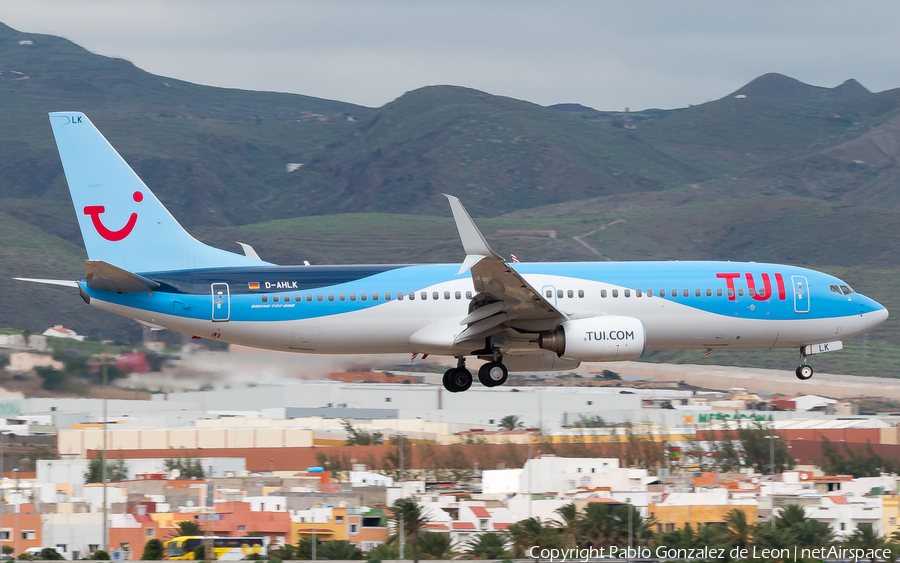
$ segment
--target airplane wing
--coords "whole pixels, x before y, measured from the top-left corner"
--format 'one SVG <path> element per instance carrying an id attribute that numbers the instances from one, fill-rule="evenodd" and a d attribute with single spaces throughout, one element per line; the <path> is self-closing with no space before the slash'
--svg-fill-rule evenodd
<path id="1" fill-rule="evenodd" d="M 444 194 L 449 200 L 458 231 L 467 256 L 460 269 L 460 273 L 470 269 L 476 291 L 483 305 L 473 310 L 460 324 L 468 327 L 456 337 L 456 342 L 500 332 L 504 324 L 515 319 L 515 324 L 524 326 L 556 323 L 566 320 L 567 316 L 550 303 L 501 257 L 492 250 L 458 198 Z"/>

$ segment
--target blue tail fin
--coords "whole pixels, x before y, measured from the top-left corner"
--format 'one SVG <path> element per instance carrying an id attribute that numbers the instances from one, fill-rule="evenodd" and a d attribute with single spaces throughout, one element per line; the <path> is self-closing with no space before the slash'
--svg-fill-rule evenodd
<path id="1" fill-rule="evenodd" d="M 131 272 L 153 272 L 203 268 L 265 266 L 269 263 L 205 245 L 188 234 L 84 114 L 77 112 L 50 112 L 51 124 L 88 255 L 91 260 L 100 260 Z"/>

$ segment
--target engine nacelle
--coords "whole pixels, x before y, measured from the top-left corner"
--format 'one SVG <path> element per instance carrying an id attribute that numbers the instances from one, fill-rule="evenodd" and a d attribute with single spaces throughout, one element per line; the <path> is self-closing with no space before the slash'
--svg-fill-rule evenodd
<path id="1" fill-rule="evenodd" d="M 598 316 L 589 318 L 571 320 L 563 323 L 553 331 L 541 333 L 538 341 L 540 348 L 555 352 L 559 357 L 572 360 L 592 362 L 630 360 L 639 359 L 643 354 L 647 338 L 642 322 L 636 318 L 620 316 Z"/>

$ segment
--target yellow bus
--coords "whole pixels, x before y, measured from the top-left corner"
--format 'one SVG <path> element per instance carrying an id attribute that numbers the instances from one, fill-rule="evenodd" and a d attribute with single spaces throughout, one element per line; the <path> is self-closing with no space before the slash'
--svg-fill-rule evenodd
<path id="1" fill-rule="evenodd" d="M 212 539 L 216 560 L 233 561 L 252 559 L 257 559 L 256 555 L 265 560 L 267 553 L 263 537 L 224 537 L 216 536 L 209 538 L 202 536 L 179 536 L 163 542 L 165 557 L 169 560 L 195 560 L 194 549 L 200 545 L 204 545 L 205 539 Z"/>

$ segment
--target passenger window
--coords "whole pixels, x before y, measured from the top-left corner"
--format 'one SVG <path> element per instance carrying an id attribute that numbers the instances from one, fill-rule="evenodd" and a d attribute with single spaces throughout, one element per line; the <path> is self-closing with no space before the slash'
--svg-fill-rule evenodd
<path id="1" fill-rule="evenodd" d="M 659 296 L 661 297 L 665 297 L 666 295 L 666 290 L 664 289 L 660 289 L 659 292 Z"/>
<path id="2" fill-rule="evenodd" d="M 410 292 L 408 296 L 409 298 L 409 300 L 415 300 L 415 294 L 414 292 Z"/>
<path id="3" fill-rule="evenodd" d="M 385 292 L 384 298 L 385 296 L 385 301 L 390 301 L 392 298 L 392 296 L 390 292 Z"/>
<path id="4" fill-rule="evenodd" d="M 626 289 L 623 291 L 625 299 L 626 298 L 629 298 L 631 294 L 630 289 Z"/>
<path id="5" fill-rule="evenodd" d="M 440 297 L 439 292 L 435 291 L 432 294 L 432 298 L 435 300 L 439 300 Z"/>
<path id="6" fill-rule="evenodd" d="M 722 297 L 723 295 L 723 290 L 720 288 L 719 287 L 716 291 L 716 293 L 718 297 Z"/>
<path id="7" fill-rule="evenodd" d="M 466 294 L 466 299 L 471 299 L 472 297 L 472 293 L 471 291 L 467 291 Z"/>
<path id="8" fill-rule="evenodd" d="M 744 292 L 743 288 L 738 288 L 738 296 L 742 297 L 744 296 Z"/>
<path id="9" fill-rule="evenodd" d="M 602 298 L 606 298 L 607 296 L 607 290 L 603 289 L 600 292 L 601 299 Z"/>
<path id="10" fill-rule="evenodd" d="M 568 290 L 567 293 L 567 297 L 570 298 L 574 298 L 574 291 L 572 290 Z"/>
<path id="11" fill-rule="evenodd" d="M 687 289 L 683 289 L 683 293 L 682 291 L 683 297 L 689 297 L 689 290 Z"/>
<path id="12" fill-rule="evenodd" d="M 712 292 L 711 289 L 707 288 L 706 291 L 706 295 L 707 297 L 711 297 L 712 296 Z"/>
<path id="13" fill-rule="evenodd" d="M 328 300 L 329 302 L 333 302 L 335 297 L 333 293 L 329 293 L 328 296 Z"/>
<path id="14" fill-rule="evenodd" d="M 734 290 L 729 287 L 728 290 L 728 296 L 729 298 L 734 297 Z"/>
<path id="15" fill-rule="evenodd" d="M 553 294 L 551 289 L 547 289 L 546 292 L 546 297 L 548 298 L 552 298 L 553 296 Z"/>
<path id="16" fill-rule="evenodd" d="M 451 298 L 450 293 L 449 291 L 445 291 L 444 294 L 444 298 L 445 300 L 449 300 Z"/>
<path id="17" fill-rule="evenodd" d="M 279 296 L 277 295 L 273 295 L 273 302 L 277 303 L 278 301 L 279 303 Z"/>
<path id="18" fill-rule="evenodd" d="M 284 302 L 290 302 L 291 300 L 290 296 L 289 294 L 285 294 L 284 297 Z"/>
<path id="19" fill-rule="evenodd" d="M 367 293 L 361 293 L 360 296 L 360 300 L 363 301 L 367 301 Z"/>
<path id="20" fill-rule="evenodd" d="M 420 296 L 422 300 L 427 300 L 427 292 L 423 292 L 425 291 L 421 292 Z"/>
<path id="21" fill-rule="evenodd" d="M 263 304 L 268 302 L 268 296 L 266 295 L 261 295 Z"/>
<path id="22" fill-rule="evenodd" d="M 578 297 L 580 298 L 584 298 L 585 292 L 584 294 L 584 290 L 578 290 Z"/>
<path id="23" fill-rule="evenodd" d="M 375 291 L 372 295 L 372 300 L 374 301 L 378 301 L 379 299 L 379 294 L 376 292 Z"/>
<path id="24" fill-rule="evenodd" d="M 653 295 L 653 291 L 652 289 L 648 289 L 646 293 L 648 297 L 652 297 Z"/>
<path id="25" fill-rule="evenodd" d="M 748 295 L 752 296 L 755 295 L 755 288 L 748 288 Z"/>
<path id="26" fill-rule="evenodd" d="M 460 291 L 456 291 L 455 294 L 455 299 L 460 300 L 462 296 Z"/>
<path id="27" fill-rule="evenodd" d="M 405 294 L 402 292 L 398 292 L 397 295 L 397 299 L 401 301 L 404 300 Z"/>
<path id="28" fill-rule="evenodd" d="M 316 295 L 317 301 L 321 302 L 324 301 L 324 296 L 321 292 Z"/>
<path id="29" fill-rule="evenodd" d="M 613 298 L 617 298 L 618 296 L 618 291 L 617 289 L 613 289 L 612 292 L 612 296 Z"/>
<path id="30" fill-rule="evenodd" d="M 635 296 L 638 297 L 642 297 L 642 290 L 638 289 L 636 289 L 635 292 Z"/>
<path id="31" fill-rule="evenodd" d="M 302 301 L 302 294 L 295 294 L 294 299 L 298 303 Z"/>
<path id="32" fill-rule="evenodd" d="M 344 293 L 340 293 L 338 296 L 339 301 L 343 302 L 346 300 L 346 296 Z"/>
<path id="33" fill-rule="evenodd" d="M 357 299 L 357 297 L 355 293 L 351 293 L 349 297 L 351 302 L 355 302 Z"/>
<path id="34" fill-rule="evenodd" d="M 313 298 L 312 294 L 311 293 L 307 293 L 306 296 L 306 301 L 308 302 L 312 302 Z"/>
<path id="35" fill-rule="evenodd" d="M 701 296 L 701 290 L 699 289 L 695 289 L 694 293 L 696 298 Z"/>
<path id="36" fill-rule="evenodd" d="M 557 290 L 557 298 L 562 298 L 564 297 L 564 293 L 563 290 L 559 289 L 561 290 Z"/>

